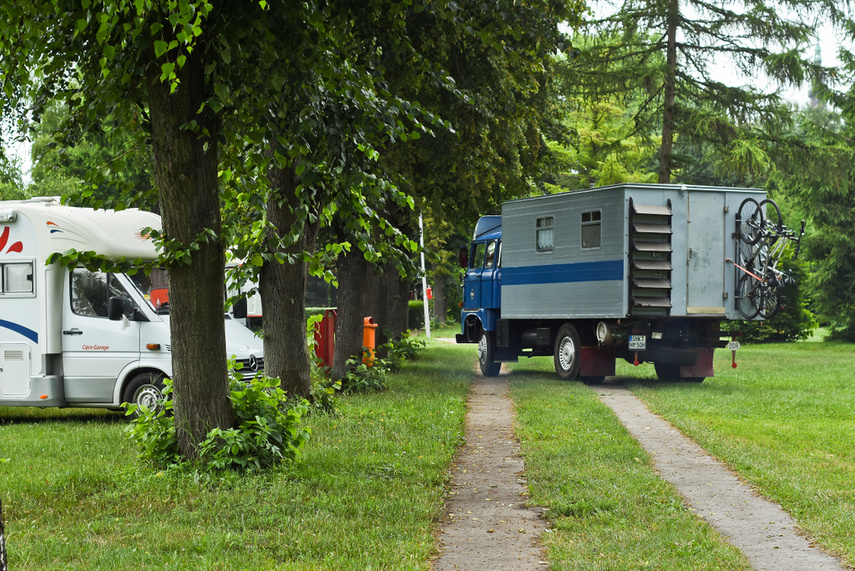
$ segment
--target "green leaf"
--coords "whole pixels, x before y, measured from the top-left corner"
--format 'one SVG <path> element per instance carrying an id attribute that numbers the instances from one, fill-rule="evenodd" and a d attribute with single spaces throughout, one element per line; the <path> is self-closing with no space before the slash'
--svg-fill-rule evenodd
<path id="1" fill-rule="evenodd" d="M 169 47 L 168 43 L 162 40 L 156 40 L 154 43 L 155 55 L 158 59 L 160 57 L 168 51 Z"/>

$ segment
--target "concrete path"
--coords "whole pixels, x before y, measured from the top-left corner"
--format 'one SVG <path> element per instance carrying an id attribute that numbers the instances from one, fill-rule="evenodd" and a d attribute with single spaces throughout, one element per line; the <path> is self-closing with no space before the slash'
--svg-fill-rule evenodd
<path id="1" fill-rule="evenodd" d="M 797 522 L 777 505 L 756 495 L 749 486 L 666 421 L 650 412 L 642 401 L 621 385 L 606 384 L 591 388 L 597 392 L 600 400 L 610 407 L 631 434 L 652 455 L 655 468 L 662 477 L 674 485 L 696 513 L 745 553 L 755 570 L 811 571 L 816 570 L 844 570 L 840 561 L 816 548 L 805 538 L 799 535 Z"/>
<path id="2" fill-rule="evenodd" d="M 433 563 L 435 571 L 468 570 L 505 570 L 524 571 L 547 568 L 543 555 L 537 539 L 546 527 L 538 511 L 526 507 L 526 484 L 523 474 L 523 461 L 519 454 L 519 445 L 514 434 L 514 411 L 509 396 L 508 377 L 486 378 L 478 374 L 472 384 L 469 400 L 465 434 L 466 443 L 459 452 L 452 471 L 452 481 L 441 531 L 440 557 Z"/>

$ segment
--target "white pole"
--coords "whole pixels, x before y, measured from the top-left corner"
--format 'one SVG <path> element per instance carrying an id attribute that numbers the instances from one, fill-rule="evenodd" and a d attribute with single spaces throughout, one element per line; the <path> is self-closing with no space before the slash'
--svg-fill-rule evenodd
<path id="1" fill-rule="evenodd" d="M 422 215 L 420 211 L 419 217 L 421 260 L 422 282 L 423 290 L 425 333 L 427 338 L 431 338 L 429 303 L 427 295 L 427 281 L 425 265 L 424 244 L 424 232 Z"/>

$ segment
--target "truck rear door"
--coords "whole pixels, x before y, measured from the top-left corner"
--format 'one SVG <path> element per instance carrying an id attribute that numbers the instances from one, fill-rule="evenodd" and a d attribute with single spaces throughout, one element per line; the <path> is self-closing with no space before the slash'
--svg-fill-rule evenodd
<path id="1" fill-rule="evenodd" d="M 709 192 L 695 191 L 688 194 L 687 265 L 687 313 L 698 315 L 704 314 L 716 315 L 725 313 L 724 284 L 725 248 L 728 241 L 725 238 L 725 195 L 720 192 Z"/>
<path id="2" fill-rule="evenodd" d="M 112 402 L 116 380 L 121 371 L 131 362 L 139 360 L 140 322 L 124 319 L 112 321 L 107 318 L 107 305 L 110 297 L 121 296 L 133 303 L 126 289 L 115 275 L 77 268 L 67 274 L 63 305 L 62 326 L 63 370 L 66 399 L 69 403 L 76 402 L 94 403 L 103 402 Z"/>

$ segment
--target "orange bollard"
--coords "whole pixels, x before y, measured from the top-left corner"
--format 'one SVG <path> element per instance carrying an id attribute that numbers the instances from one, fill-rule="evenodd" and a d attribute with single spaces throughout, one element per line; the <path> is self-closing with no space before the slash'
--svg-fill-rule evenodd
<path id="1" fill-rule="evenodd" d="M 363 346 L 367 348 L 368 352 L 363 359 L 363 363 L 369 366 L 373 365 L 375 352 L 375 329 L 379 326 L 374 322 L 372 317 L 369 316 L 364 318 L 363 342 Z"/>

